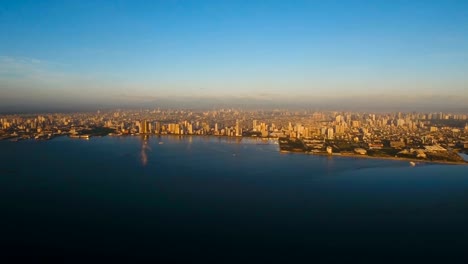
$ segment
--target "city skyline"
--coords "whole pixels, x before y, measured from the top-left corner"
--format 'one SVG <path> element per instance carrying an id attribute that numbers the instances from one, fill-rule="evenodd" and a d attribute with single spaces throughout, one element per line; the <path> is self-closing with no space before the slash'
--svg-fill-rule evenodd
<path id="1" fill-rule="evenodd" d="M 139 110 L 113 110 L 82 113 L 29 114 L 19 115 L 0 115 L 0 140 L 9 140 L 15 142 L 26 140 L 49 140 L 63 136 L 87 140 L 91 137 L 116 136 L 142 136 L 143 141 L 141 154 L 143 166 L 147 164 L 146 141 L 152 136 L 192 136 L 253 137 L 267 139 L 277 139 L 279 143 L 279 150 L 283 152 L 303 152 L 320 155 L 336 155 L 394 159 L 412 160 L 430 162 L 445 162 L 466 163 L 458 153 L 466 153 L 468 145 L 465 138 L 468 131 L 468 115 L 442 112 L 423 113 L 411 112 L 379 113 L 301 111 L 276 110 L 272 111 L 249 111 L 234 109 L 217 109 L 201 111 L 186 109 L 141 109 Z"/>
<path id="2" fill-rule="evenodd" d="M 296 1 L 292 3 L 281 1 L 200 1 L 114 2 L 106 3 L 92 2 L 6 1 L 0 8 L 0 102 L 0 112 L 20 112 L 50 110 L 91 110 L 100 108 L 176 106 L 205 107 L 231 106 L 253 108 L 295 107 L 328 109 L 423 110 L 466 111 L 468 74 L 468 3 L 461 1 L 350 1 L 344 2 Z"/>

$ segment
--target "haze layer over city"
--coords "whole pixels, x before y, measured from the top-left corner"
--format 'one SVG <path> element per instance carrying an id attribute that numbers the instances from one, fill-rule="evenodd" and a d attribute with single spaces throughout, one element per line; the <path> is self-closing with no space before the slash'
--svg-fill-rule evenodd
<path id="1" fill-rule="evenodd" d="M 232 107 L 261 108 L 317 108 L 327 110 L 433 111 L 466 111 L 468 74 L 468 7 L 466 1 L 307 1 L 182 1 L 118 1 L 114 2 L 74 1 L 64 3 L 53 1 L 2 1 L 0 12 L 0 112 L 19 112 L 91 110 L 130 107 L 178 107 L 182 105 L 192 108 Z"/>

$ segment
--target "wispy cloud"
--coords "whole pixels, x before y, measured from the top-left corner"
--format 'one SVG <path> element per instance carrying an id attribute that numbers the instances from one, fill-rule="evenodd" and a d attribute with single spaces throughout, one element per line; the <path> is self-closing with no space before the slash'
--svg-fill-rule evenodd
<path id="1" fill-rule="evenodd" d="M 4 80 L 8 79 L 11 81 L 23 81 L 32 80 L 36 81 L 45 80 L 55 80 L 68 77 L 72 77 L 59 69 L 65 66 L 65 64 L 33 58 L 26 57 L 22 57 L 0 56 L 0 80 Z"/>
<path id="2" fill-rule="evenodd" d="M 151 89 L 146 85 L 129 81 L 121 81 L 91 73 L 77 73 L 69 70 L 68 65 L 35 58 L 22 57 L 0 56 L 0 103 L 28 102 L 29 103 L 62 103 L 66 102 L 79 103 L 123 103 L 144 102 L 153 101 L 159 97 L 151 95 Z"/>
<path id="3" fill-rule="evenodd" d="M 0 56 L 0 82 L 19 89 L 28 89 L 35 90 L 42 89 L 49 90 L 72 91 L 77 88 L 82 90 L 93 89 L 107 85 L 106 80 L 90 74 L 78 74 L 72 71 L 68 70 L 68 64 L 61 63 L 34 58 L 22 57 Z M 98 90 L 93 91 L 98 92 Z"/>
<path id="4" fill-rule="evenodd" d="M 21 75 L 34 73 L 39 71 L 41 66 L 41 61 L 37 59 L 25 58 L 19 58 L 4 56 L 0 56 L 0 76 L 6 77 L 13 75 L 15 76 L 19 74 Z"/>
<path id="5" fill-rule="evenodd" d="M 103 82 L 88 76 L 75 74 L 66 70 L 66 65 L 41 59 L 24 57 L 0 56 L 0 98 L 3 103 L 23 102 L 44 103 L 57 102 L 88 101 L 104 97 L 104 92 L 98 87 L 104 87 Z"/>
<path id="6" fill-rule="evenodd" d="M 369 81 L 359 79 L 360 75 L 350 81 L 341 78 L 316 81 L 301 80 L 294 83 L 268 81 L 262 82 L 242 79 L 229 82 L 217 81 L 213 82 L 208 79 L 188 81 L 176 77 L 166 80 L 156 79 L 147 81 L 143 80 L 135 80 L 129 77 L 124 81 L 89 72 L 79 74 L 71 70 L 70 65 L 55 62 L 36 58 L 4 56 L 0 56 L 0 103 L 31 102 L 35 103 L 60 102 L 89 102 L 123 104 L 142 104 L 159 103 L 165 101 L 178 105 L 185 105 L 191 102 L 198 102 L 202 104 L 208 102 L 220 103 L 225 102 L 252 103 L 291 103 L 316 104 L 328 102 L 338 105 L 350 102 L 359 105 L 365 105 L 374 102 L 391 101 L 395 104 L 415 105 L 419 102 L 431 104 L 450 102 L 455 105 L 464 105 L 468 104 L 465 79 L 447 81 L 443 78 L 430 78 L 423 80 L 417 78 L 381 80 L 377 78 Z M 419 92 L 411 92 L 417 86 Z M 448 87 L 449 92 L 444 91 L 444 87 Z"/>

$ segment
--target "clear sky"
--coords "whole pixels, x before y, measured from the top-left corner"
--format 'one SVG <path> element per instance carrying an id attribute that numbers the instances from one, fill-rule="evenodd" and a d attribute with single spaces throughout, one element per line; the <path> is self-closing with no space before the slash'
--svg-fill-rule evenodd
<path id="1" fill-rule="evenodd" d="M 401 104 L 468 106 L 468 1 L 426 0 L 386 1 L 266 1 L 228 1 L 175 1 L 40 1 L 0 0 L 0 106 L 20 108 L 35 105 L 102 105 L 141 104 L 161 100 L 223 100 L 227 102 L 299 102 L 313 105 L 319 102 L 364 104 L 368 101 Z"/>

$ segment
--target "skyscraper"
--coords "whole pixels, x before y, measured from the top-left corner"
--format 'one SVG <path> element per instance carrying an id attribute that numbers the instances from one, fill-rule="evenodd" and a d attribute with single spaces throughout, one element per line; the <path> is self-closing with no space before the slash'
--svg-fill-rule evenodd
<path id="1" fill-rule="evenodd" d="M 334 132 L 333 128 L 328 128 L 327 131 L 327 138 L 329 139 L 333 139 L 334 137 Z"/>
<path id="2" fill-rule="evenodd" d="M 139 133 L 142 134 L 147 134 L 151 132 L 150 129 L 151 131 L 151 126 L 147 120 L 144 120 L 138 123 L 140 124 L 138 125 L 139 129 Z"/>

